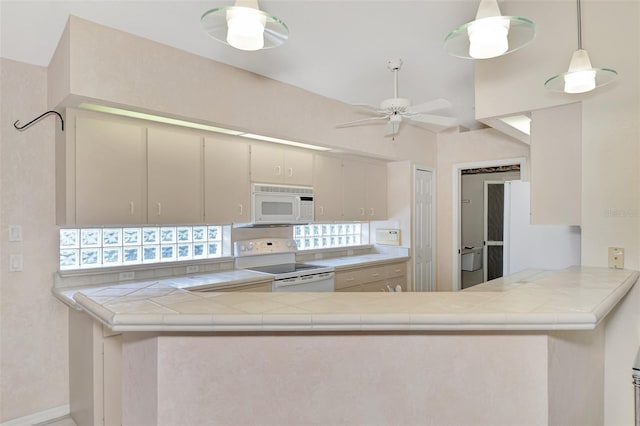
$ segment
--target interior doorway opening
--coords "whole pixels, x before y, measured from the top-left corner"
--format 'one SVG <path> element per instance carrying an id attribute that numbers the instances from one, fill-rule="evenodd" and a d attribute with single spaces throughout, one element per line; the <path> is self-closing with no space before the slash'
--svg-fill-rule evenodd
<path id="1" fill-rule="evenodd" d="M 525 179 L 525 158 L 512 159 L 460 164 L 455 166 L 453 207 L 454 217 L 453 248 L 453 290 L 465 289 L 489 280 L 501 277 L 503 269 L 504 223 L 504 182 Z"/>

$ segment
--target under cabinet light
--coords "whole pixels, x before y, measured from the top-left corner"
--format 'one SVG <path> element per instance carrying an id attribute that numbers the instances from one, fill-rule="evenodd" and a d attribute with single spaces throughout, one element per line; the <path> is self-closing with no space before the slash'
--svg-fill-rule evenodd
<path id="1" fill-rule="evenodd" d="M 184 127 L 213 132 L 242 137 L 257 140 L 288 145 L 308 149 L 323 151 L 330 151 L 330 148 L 266 136 L 238 131 L 182 120 L 150 114 L 127 110 L 119 108 L 87 103 L 81 103 L 78 107 L 82 109 L 132 118 L 139 119 Z"/>

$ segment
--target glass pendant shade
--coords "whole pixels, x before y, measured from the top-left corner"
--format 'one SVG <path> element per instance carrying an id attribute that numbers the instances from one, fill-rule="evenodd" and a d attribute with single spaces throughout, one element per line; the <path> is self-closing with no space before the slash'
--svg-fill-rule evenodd
<path id="1" fill-rule="evenodd" d="M 460 26 L 449 33 L 445 39 L 445 50 L 451 55 L 463 58 L 480 59 L 487 59 L 497 57 L 518 50 L 534 39 L 535 35 L 535 24 L 526 18 L 510 16 L 502 16 L 496 0 L 481 0 L 475 20 Z"/>
<path id="2" fill-rule="evenodd" d="M 565 93 L 574 94 L 585 93 L 607 84 L 615 80 L 618 75 L 615 70 L 607 68 L 593 68 L 587 51 L 582 49 L 581 24 L 581 15 L 580 0 L 577 0 L 578 20 L 578 48 L 572 55 L 568 71 L 554 76 L 548 79 L 545 83 L 545 87 L 550 90 Z"/>
<path id="3" fill-rule="evenodd" d="M 238 49 L 250 51 L 276 47 L 284 43 L 288 38 L 288 28 L 281 20 L 265 12 L 258 9 L 257 0 L 237 0 L 234 6 L 215 8 L 204 13 L 201 18 L 201 23 L 205 32 L 215 39 Z"/>

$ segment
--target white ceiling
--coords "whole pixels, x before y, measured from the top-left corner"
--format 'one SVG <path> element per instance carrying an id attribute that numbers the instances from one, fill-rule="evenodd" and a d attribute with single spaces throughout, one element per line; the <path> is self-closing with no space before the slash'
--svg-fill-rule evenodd
<path id="1" fill-rule="evenodd" d="M 48 65 L 68 17 L 71 14 L 245 69 L 346 103 L 378 105 L 380 101 L 393 96 L 393 75 L 386 67 L 387 60 L 400 57 L 404 63 L 399 75 L 399 96 L 409 98 L 416 104 L 440 97 L 450 100 L 454 105 L 451 114 L 457 117 L 462 125 L 469 128 L 482 127 L 474 119 L 473 61 L 451 57 L 443 51 L 443 41 L 450 29 L 474 19 L 479 0 L 437 0 L 391 1 L 351 0 L 336 1 L 322 0 L 260 0 L 260 7 L 284 21 L 290 29 L 290 39 L 282 47 L 256 52 L 239 51 L 212 39 L 202 31 L 199 21 L 201 15 L 211 8 L 233 4 L 229 1 L 128 0 L 124 1 L 101 0 L 63 1 L 0 0 L 0 56 L 15 60 L 43 66 Z"/>

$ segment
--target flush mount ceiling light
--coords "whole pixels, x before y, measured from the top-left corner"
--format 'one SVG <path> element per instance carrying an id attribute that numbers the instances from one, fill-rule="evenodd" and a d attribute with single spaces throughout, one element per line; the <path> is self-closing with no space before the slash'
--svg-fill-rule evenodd
<path id="1" fill-rule="evenodd" d="M 545 83 L 545 87 L 549 90 L 573 94 L 585 93 L 609 83 L 615 80 L 618 75 L 615 70 L 607 68 L 596 68 L 592 67 L 587 51 L 582 48 L 581 7 L 580 0 L 577 0 L 578 32 L 578 48 L 572 55 L 568 71 L 554 76 L 548 79 Z"/>
<path id="2" fill-rule="evenodd" d="M 200 19 L 203 29 L 213 38 L 238 49 L 252 51 L 280 46 L 288 39 L 288 28 L 281 20 L 259 9 L 257 0 L 236 0 L 235 5 L 216 8 L 205 12 Z"/>
<path id="3" fill-rule="evenodd" d="M 535 36 L 535 24 L 528 19 L 514 16 L 502 16 L 496 0 L 481 0 L 475 20 L 460 26 L 449 33 L 445 39 L 445 50 L 451 55 L 462 58 L 479 59 L 488 59 L 504 55 L 519 49 L 532 41 Z"/>

